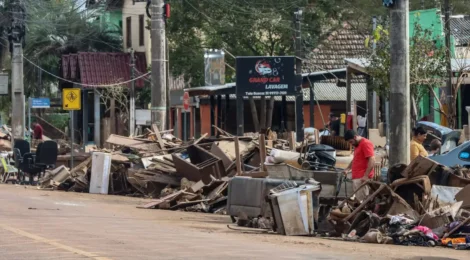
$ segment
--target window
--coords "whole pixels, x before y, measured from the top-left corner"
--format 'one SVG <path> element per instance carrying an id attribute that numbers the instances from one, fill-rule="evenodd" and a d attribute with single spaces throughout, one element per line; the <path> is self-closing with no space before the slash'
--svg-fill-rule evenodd
<path id="1" fill-rule="evenodd" d="M 131 27 L 132 29 L 131 22 L 131 17 L 127 17 L 126 20 L 126 46 L 127 48 L 131 48 L 132 46 L 132 34 Z"/>
<path id="2" fill-rule="evenodd" d="M 144 46 L 144 38 L 145 22 L 144 15 L 139 15 L 139 46 Z"/>

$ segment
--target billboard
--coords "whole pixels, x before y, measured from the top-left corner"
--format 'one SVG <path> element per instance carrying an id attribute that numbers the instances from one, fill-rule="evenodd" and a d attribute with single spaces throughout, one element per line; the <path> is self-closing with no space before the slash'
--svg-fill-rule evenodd
<path id="1" fill-rule="evenodd" d="M 236 68 L 236 79 L 237 95 L 246 96 L 273 96 L 294 95 L 296 94 L 295 81 L 295 57 L 291 56 L 285 56 L 281 57 L 237 57 Z"/>

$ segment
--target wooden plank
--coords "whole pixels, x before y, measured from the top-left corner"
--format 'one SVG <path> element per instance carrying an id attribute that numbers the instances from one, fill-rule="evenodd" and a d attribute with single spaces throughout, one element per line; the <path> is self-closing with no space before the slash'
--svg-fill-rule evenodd
<path id="1" fill-rule="evenodd" d="M 128 172 L 131 174 L 136 174 L 134 175 L 141 174 L 146 174 L 150 176 L 146 177 L 142 176 L 144 175 L 139 175 L 147 181 L 149 181 L 176 186 L 180 186 L 180 178 L 171 175 L 150 171 L 144 170 L 142 169 L 138 170 L 130 168 L 129 167 Z"/>
<path id="2" fill-rule="evenodd" d="M 260 167 L 261 171 L 266 171 L 265 163 L 266 157 L 265 137 L 265 135 L 264 134 L 260 134 L 259 138 L 260 160 Z"/>
<path id="3" fill-rule="evenodd" d="M 183 194 L 184 191 L 182 190 L 179 191 L 164 197 L 157 200 L 154 200 L 142 206 L 138 206 L 137 208 L 149 209 L 159 205 L 160 204 L 164 202 L 170 201 L 178 197 Z"/>
<path id="4" fill-rule="evenodd" d="M 273 140 L 269 140 L 265 141 L 267 142 L 266 146 L 270 148 L 273 148 Z"/>
<path id="5" fill-rule="evenodd" d="M 291 131 L 290 133 L 289 131 L 289 139 L 288 137 L 289 145 L 289 150 L 294 151 L 296 150 L 296 139 L 295 132 Z"/>
<path id="6" fill-rule="evenodd" d="M 158 142 L 160 146 L 160 149 L 165 149 L 165 145 L 159 130 L 156 124 L 152 124 L 152 128 L 157 138 Z M 167 152 L 163 151 L 164 154 L 167 154 L 165 153 Z"/>
<path id="7" fill-rule="evenodd" d="M 91 156 L 89 157 L 84 161 L 75 167 L 70 171 L 70 175 L 73 176 L 74 176 L 74 174 L 78 171 L 82 170 L 83 168 L 87 168 L 90 164 L 92 160 L 92 157 Z"/>
<path id="8" fill-rule="evenodd" d="M 245 174 L 245 172 L 240 175 L 242 176 L 256 178 L 264 178 L 268 177 L 268 173 L 263 171 L 259 171 L 257 172 L 246 172 Z"/>
<path id="9" fill-rule="evenodd" d="M 195 141 L 193 144 L 197 144 L 209 135 L 207 134 L 209 133 L 205 133 L 205 134 Z"/>
<path id="10" fill-rule="evenodd" d="M 403 178 L 411 178 L 422 175 L 430 175 L 428 174 L 434 171 L 434 170 L 438 165 L 438 163 L 428 158 L 427 158 L 419 156 L 411 162 L 405 169 L 402 173 Z"/>
<path id="11" fill-rule="evenodd" d="M 157 152 L 161 150 L 158 144 L 152 143 L 152 141 L 145 142 L 141 141 L 135 140 L 132 138 L 116 135 L 111 134 L 109 137 L 106 141 L 106 143 L 109 143 L 115 145 L 127 147 L 138 150 L 153 152 Z"/>
<path id="12" fill-rule="evenodd" d="M 222 129 L 214 125 L 212 126 L 223 135 L 227 136 L 228 137 L 234 137 L 233 135 Z"/>
<path id="13" fill-rule="evenodd" d="M 235 137 L 235 145 L 236 163 L 237 175 L 241 175 L 243 172 L 241 158 L 239 144 L 239 138 L 237 137 Z"/>

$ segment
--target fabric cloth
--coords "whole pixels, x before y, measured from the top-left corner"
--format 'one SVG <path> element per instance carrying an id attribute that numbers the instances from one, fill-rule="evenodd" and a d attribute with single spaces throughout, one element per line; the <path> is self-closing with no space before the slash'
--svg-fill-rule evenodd
<path id="1" fill-rule="evenodd" d="M 421 142 L 420 142 L 414 138 L 413 138 L 410 143 L 410 157 L 411 161 L 412 161 L 419 156 L 426 157 L 428 157 L 428 154 Z"/>
<path id="2" fill-rule="evenodd" d="M 352 180 L 353 186 L 353 190 L 354 188 L 356 198 L 360 201 L 362 201 L 368 197 L 369 193 L 369 187 L 366 185 L 359 190 L 358 190 L 360 186 L 364 183 L 361 179 L 354 179 Z"/>
<path id="3" fill-rule="evenodd" d="M 35 139 L 42 140 L 43 138 L 43 129 L 41 125 L 37 124 L 36 124 L 34 128 L 33 134 L 33 138 Z"/>
<path id="4" fill-rule="evenodd" d="M 412 229 L 414 230 L 418 230 L 420 231 L 430 238 L 435 239 L 433 240 L 437 240 L 440 238 L 436 235 L 435 235 L 431 229 L 425 226 L 416 226 L 416 227 Z"/>
<path id="5" fill-rule="evenodd" d="M 396 224 L 405 225 L 409 225 L 413 223 L 415 221 L 406 217 L 402 214 L 399 215 L 391 216 L 389 224 L 392 225 Z"/>
<path id="6" fill-rule="evenodd" d="M 358 145 L 354 150 L 354 158 L 353 156 L 351 171 L 352 169 L 352 179 L 359 179 L 363 178 L 367 174 L 370 180 L 374 175 L 374 171 L 373 167 L 369 173 L 364 172 L 367 170 L 369 158 L 375 156 L 374 146 L 372 142 L 365 138 L 362 138 Z"/>

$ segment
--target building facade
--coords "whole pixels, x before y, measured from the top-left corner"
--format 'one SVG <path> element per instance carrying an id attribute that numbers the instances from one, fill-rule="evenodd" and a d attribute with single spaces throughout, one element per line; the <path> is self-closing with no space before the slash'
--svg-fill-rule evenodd
<path id="1" fill-rule="evenodd" d="M 151 49 L 151 42 L 149 24 L 150 26 L 150 21 L 146 13 L 146 7 L 147 1 L 139 0 L 124 0 L 122 11 L 122 19 L 123 27 L 122 25 L 123 43 L 124 49 L 128 52 L 131 48 L 137 52 L 144 52 L 147 60 L 147 65 L 150 65 Z"/>

